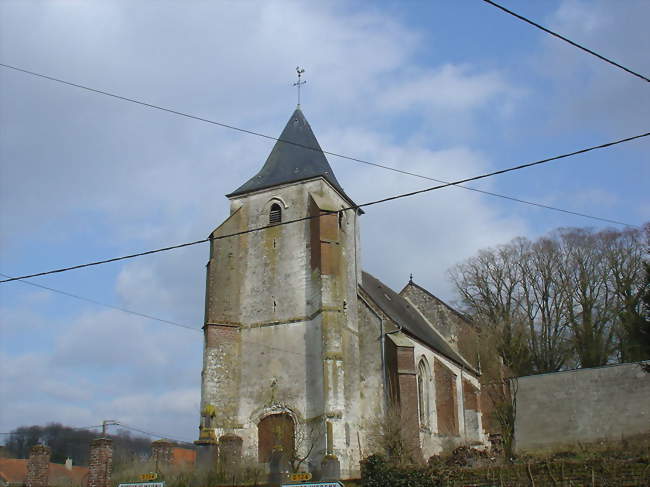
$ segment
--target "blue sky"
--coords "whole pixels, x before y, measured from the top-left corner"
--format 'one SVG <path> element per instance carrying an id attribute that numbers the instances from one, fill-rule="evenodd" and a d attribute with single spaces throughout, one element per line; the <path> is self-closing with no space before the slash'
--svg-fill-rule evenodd
<path id="1" fill-rule="evenodd" d="M 647 84 L 519 21 L 478 0 L 459 2 L 284 2 L 149 2 L 5 1 L 0 4 L 0 61 L 278 137 L 295 105 L 295 65 L 305 66 L 304 112 L 324 149 L 443 179 L 461 178 L 649 131 L 650 97 Z M 226 195 L 259 170 L 272 146 L 268 141 L 2 69 L 0 73 L 0 273 L 20 275 L 203 238 L 228 215 Z M 121 313 L 15 282 L 0 285 L 0 394 L 0 433 L 21 425 L 58 421 L 81 427 L 113 418 L 147 430 L 192 441 L 197 433 L 202 334 Z M 443 298 L 454 301 L 446 270 L 481 249 L 521 235 L 534 237 L 561 226 L 603 226 L 595 221 L 535 208 L 455 188 L 370 208 L 361 220 L 363 267 L 399 290 L 413 271 L 415 280 Z M 648 140 L 644 140 L 479 182 L 474 187 L 637 225 L 650 219 Z M 200 328 L 202 321 L 206 246 L 199 247 L 35 279 L 40 284 Z M 506 5 L 646 75 L 650 72 L 650 3 L 643 1 L 508 1 Z M 354 201 L 362 202 L 431 185 L 422 180 L 329 157 L 338 179 Z"/>

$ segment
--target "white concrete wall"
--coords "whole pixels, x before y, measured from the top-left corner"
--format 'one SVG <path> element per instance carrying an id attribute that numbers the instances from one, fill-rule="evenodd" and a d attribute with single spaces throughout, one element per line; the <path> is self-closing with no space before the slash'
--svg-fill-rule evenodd
<path id="1" fill-rule="evenodd" d="M 644 371 L 639 364 L 624 364 L 612 366 L 567 371 L 517 378 L 515 437 L 515 448 L 519 451 L 558 447 L 579 442 L 589 442 L 605 439 L 619 440 L 623 437 L 646 433 L 650 433 L 650 374 Z"/>

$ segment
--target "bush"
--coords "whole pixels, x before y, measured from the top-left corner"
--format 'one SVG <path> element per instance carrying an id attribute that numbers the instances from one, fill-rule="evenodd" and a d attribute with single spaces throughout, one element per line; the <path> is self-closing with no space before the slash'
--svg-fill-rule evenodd
<path id="1" fill-rule="evenodd" d="M 361 462 L 361 469 L 362 485 L 365 487 L 441 487 L 442 483 L 435 470 L 430 468 L 413 465 L 409 466 L 395 465 L 387 462 L 385 458 L 379 455 L 372 455 Z"/>

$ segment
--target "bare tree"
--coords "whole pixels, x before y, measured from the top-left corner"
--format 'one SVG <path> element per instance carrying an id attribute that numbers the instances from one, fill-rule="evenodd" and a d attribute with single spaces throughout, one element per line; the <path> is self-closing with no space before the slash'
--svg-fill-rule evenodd
<path id="1" fill-rule="evenodd" d="M 643 232 L 636 229 L 629 229 L 619 232 L 608 232 L 603 235 L 607 249 L 608 265 L 610 272 L 610 280 L 616 296 L 617 304 L 616 321 L 615 325 L 618 336 L 618 351 L 620 360 L 625 362 L 642 360 L 650 358 L 650 339 L 648 327 L 648 317 L 643 308 L 644 302 L 644 295 L 648 293 L 648 262 L 643 262 L 650 250 L 650 223 L 646 227 L 646 242 L 643 241 Z"/>
<path id="2" fill-rule="evenodd" d="M 586 229 L 562 229 L 557 231 L 557 237 L 563 249 L 564 263 L 561 269 L 562 282 L 571 292 L 572 298 L 567 307 L 567 319 L 572 332 L 573 345 L 579 362 L 582 367 L 592 367 L 606 364 L 612 356 L 615 348 L 615 329 L 612 323 L 616 313 L 615 293 L 609 277 L 606 248 L 600 235 Z"/>
<path id="3" fill-rule="evenodd" d="M 385 415 L 380 415 L 370 422 L 368 429 L 369 450 L 373 454 L 380 454 L 385 456 L 392 463 L 399 465 L 412 465 L 418 463 L 421 459 L 421 454 L 418 447 L 418 443 L 411 436 L 407 434 L 409 430 L 405 423 L 405 419 L 401 413 L 399 406 L 393 404 L 386 409 Z"/>
<path id="4" fill-rule="evenodd" d="M 521 280 L 521 269 L 517 264 L 521 245 L 509 245 L 491 249 L 481 250 L 478 255 L 450 269 L 450 275 L 460 295 L 465 309 L 482 328 L 490 328 L 490 332 L 497 336 L 497 349 L 505 365 L 519 375 L 527 374 L 530 369 L 530 360 L 527 334 L 521 309 L 521 295 L 519 287 Z"/>
<path id="5" fill-rule="evenodd" d="M 649 237 L 644 245 L 642 231 L 631 229 L 621 231 L 568 228 L 558 230 L 533 242 L 521 237 L 497 248 L 481 250 L 479 254 L 452 268 L 450 274 L 466 311 L 482 327 L 481 336 L 487 331 L 498 338 L 496 348 L 506 366 L 516 375 L 556 371 L 569 364 L 576 363 L 583 367 L 599 366 L 615 360 L 640 360 L 650 357 L 650 345 L 644 345 L 646 337 L 650 332 L 647 318 L 643 312 L 643 297 L 648 287 L 644 274 L 644 258 L 647 258 Z M 650 225 L 646 225 L 646 234 L 650 236 Z"/>
<path id="6" fill-rule="evenodd" d="M 527 245 L 520 253 L 521 258 L 519 263 L 521 279 L 520 285 L 522 296 L 521 303 L 522 311 L 526 318 L 529 330 L 529 344 L 531 359 L 534 369 L 540 372 L 557 371 L 564 365 L 570 353 L 570 347 L 567 334 L 568 328 L 565 310 L 570 298 L 568 290 L 558 278 L 561 274 L 563 263 L 559 245 L 551 238 L 542 238 L 533 243 L 526 241 Z"/>
<path id="7" fill-rule="evenodd" d="M 288 459 L 293 473 L 299 472 L 302 465 L 311 455 L 318 446 L 322 444 L 325 436 L 322 422 L 318 421 L 304 422 L 297 423 L 294 435 L 294 448 L 292 453 Z"/>
<path id="8" fill-rule="evenodd" d="M 490 411 L 494 421 L 496 422 L 501 438 L 504 456 L 508 459 L 512 457 L 514 452 L 514 443 L 515 423 L 517 411 L 517 400 L 518 382 L 517 378 L 501 379 L 492 381 L 482 386 L 485 396 L 491 403 Z"/>

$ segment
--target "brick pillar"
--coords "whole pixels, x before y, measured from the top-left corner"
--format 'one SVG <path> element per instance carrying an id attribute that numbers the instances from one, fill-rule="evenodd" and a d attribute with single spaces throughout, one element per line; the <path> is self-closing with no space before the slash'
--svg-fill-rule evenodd
<path id="1" fill-rule="evenodd" d="M 31 449 L 27 467 L 27 473 L 25 481 L 26 487 L 47 487 L 49 478 L 49 467 L 51 451 L 49 447 L 42 445 L 34 445 Z"/>
<path id="2" fill-rule="evenodd" d="M 90 448 L 89 470 L 87 487 L 111 487 L 112 459 L 113 455 L 112 446 L 112 440 L 107 438 L 99 438 L 92 441 Z"/>
<path id="3" fill-rule="evenodd" d="M 173 460 L 172 457 L 172 451 L 173 443 L 165 439 L 161 439 L 151 443 L 151 461 L 155 464 L 156 468 L 167 466 L 171 464 Z"/>
<path id="4" fill-rule="evenodd" d="M 418 461 L 422 459 L 419 431 L 418 398 L 414 353 L 414 348 L 405 346 L 396 346 L 396 352 L 398 379 L 398 384 L 400 403 L 400 418 L 401 422 L 400 427 L 405 445 L 411 454 L 413 460 Z"/>

